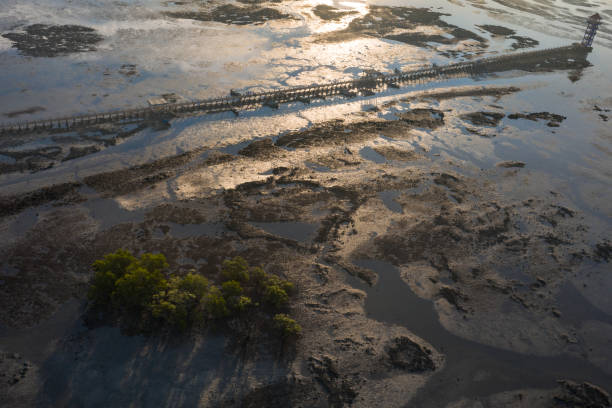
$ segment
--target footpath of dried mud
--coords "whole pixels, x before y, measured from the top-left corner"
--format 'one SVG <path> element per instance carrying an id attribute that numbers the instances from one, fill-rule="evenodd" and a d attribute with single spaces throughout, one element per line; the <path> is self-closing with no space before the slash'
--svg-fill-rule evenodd
<path id="1" fill-rule="evenodd" d="M 544 194 L 521 200 L 499 194 L 505 185 L 527 176 L 524 162 L 505 162 L 482 172 L 432 159 L 427 149 L 388 141 L 413 141 L 413 129 L 432 129 L 445 125 L 444 112 L 426 108 L 401 114 L 397 120 L 380 120 L 365 113 L 357 123 L 331 122 L 302 131 L 253 142 L 235 155 L 220 152 L 196 151 L 135 168 L 93 176 L 79 182 L 0 199 L 0 230 L 5 237 L 0 248 L 0 322 L 6 327 L 0 331 L 0 401 L 13 407 L 64 403 L 88 406 L 160 405 L 211 406 L 405 406 L 415 397 L 424 406 L 474 407 L 487 406 L 605 406 L 610 402 L 604 382 L 612 378 L 612 305 L 592 288 L 604 281 L 600 266 L 610 263 L 611 242 L 590 233 L 586 219 L 559 194 Z M 298 343 L 280 348 L 265 332 L 244 341 L 212 330 L 201 330 L 184 339 L 127 337 L 108 327 L 86 328 L 78 319 L 93 260 L 117 248 L 165 253 L 173 270 L 212 273 L 224 259 L 238 255 L 296 283 L 299 292 L 291 309 L 304 330 Z M 495 390 L 494 383 L 507 384 L 498 373 L 483 369 L 473 374 L 454 364 L 453 350 L 477 350 L 479 346 L 518 361 L 540 361 L 562 369 L 543 368 L 546 380 L 521 386 L 520 375 L 508 382 L 515 388 Z M 376 317 L 375 291 L 384 291 L 389 271 L 395 271 L 398 285 L 431 310 L 430 329 L 419 330 Z M 465 118 L 478 130 L 502 119 L 487 112 L 477 112 Z M 575 306 L 594 303 L 597 308 L 587 321 L 559 299 L 571 295 Z M 422 394 L 438 387 L 453 389 L 449 397 Z M 541 114 L 533 118 L 562 122 L 562 117 Z M 515 368 L 503 360 L 487 367 Z M 577 370 L 564 373 L 565 361 Z M 497 98 L 517 89 L 498 90 Z M 492 387 L 477 391 L 479 381 Z"/>

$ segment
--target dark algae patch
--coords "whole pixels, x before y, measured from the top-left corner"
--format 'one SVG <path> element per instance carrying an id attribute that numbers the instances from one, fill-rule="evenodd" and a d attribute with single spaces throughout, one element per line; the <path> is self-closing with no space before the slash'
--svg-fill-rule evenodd
<path id="1" fill-rule="evenodd" d="M 252 6 L 245 7 L 241 7 L 230 4 L 226 4 L 218 7 L 210 12 L 184 11 L 185 12 L 168 12 L 166 15 L 173 18 L 178 18 L 202 21 L 214 21 L 226 24 L 243 25 L 247 25 L 251 24 L 256 25 L 263 24 L 269 20 L 290 19 L 293 17 L 283 13 L 273 8 Z"/>
<path id="2" fill-rule="evenodd" d="M 320 18 L 324 20 L 338 20 L 347 15 L 356 14 L 356 11 L 342 11 L 327 5 L 321 4 L 313 8 L 313 14 Z"/>
<path id="3" fill-rule="evenodd" d="M 525 119 L 533 121 L 543 120 L 548 121 L 547 126 L 552 127 L 559 127 L 560 123 L 567 118 L 564 116 L 547 112 L 536 112 L 534 113 L 516 113 L 508 115 L 508 119 L 516 120 L 517 119 Z"/>
<path id="4" fill-rule="evenodd" d="M 514 35 L 509 37 L 510 38 L 515 40 L 515 42 L 511 45 L 513 49 L 533 48 L 539 45 L 539 41 L 536 40 L 529 37 L 527 37 Z"/>
<path id="5" fill-rule="evenodd" d="M 474 125 L 483 126 L 497 126 L 501 120 L 506 116 L 502 113 L 496 112 L 488 112 L 485 111 L 481 112 L 475 112 L 469 113 L 462 115 L 462 119 L 467 121 Z"/>
<path id="6" fill-rule="evenodd" d="M 47 110 L 43 107 L 37 106 L 33 106 L 35 107 L 32 107 L 20 110 L 8 112 L 3 115 L 9 118 L 14 118 L 19 116 L 32 114 L 44 111 Z"/>
<path id="7" fill-rule="evenodd" d="M 501 26 L 495 25 L 479 25 L 481 26 L 476 26 L 494 35 L 499 36 L 506 36 L 513 35 L 517 32 L 509 28 Z"/>
<path id="8" fill-rule="evenodd" d="M 345 29 L 326 34 L 321 37 L 321 41 L 335 42 L 351 40 L 359 37 L 368 36 L 392 40 L 427 48 L 429 43 L 448 44 L 455 44 L 460 41 L 469 39 L 474 40 L 482 45 L 486 44 L 487 40 L 474 33 L 448 23 L 440 18 L 448 14 L 432 11 L 427 8 L 416 8 L 372 6 L 369 13 L 350 22 L 349 26 Z M 443 30 L 447 35 L 431 34 L 425 32 L 393 33 L 397 30 L 414 30 L 424 26 L 436 27 Z"/>
<path id="9" fill-rule="evenodd" d="M 528 37 L 516 35 L 515 31 L 509 28 L 503 26 L 493 25 L 483 25 L 477 26 L 481 29 L 490 33 L 495 36 L 505 37 L 516 41 L 510 46 L 515 50 L 519 49 L 535 47 L 539 45 L 539 41 Z"/>
<path id="10" fill-rule="evenodd" d="M 25 27 L 23 32 L 13 32 L 1 34 L 4 37 L 14 42 L 13 47 L 19 50 L 21 54 L 28 56 L 39 57 L 53 57 L 80 52 L 89 52 L 97 50 L 95 45 L 102 41 L 103 37 L 92 28 L 75 25 L 55 25 L 35 24 Z"/>

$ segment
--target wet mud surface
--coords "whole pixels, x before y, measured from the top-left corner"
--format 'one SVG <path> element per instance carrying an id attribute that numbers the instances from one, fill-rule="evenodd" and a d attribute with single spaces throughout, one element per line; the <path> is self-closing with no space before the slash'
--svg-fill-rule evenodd
<path id="1" fill-rule="evenodd" d="M 41 131 L 28 135 L 19 135 L 13 138 L 1 138 L 0 143 L 0 174 L 7 174 L 17 172 L 24 172 L 33 173 L 49 169 L 62 162 L 76 159 L 96 153 L 109 147 L 114 146 L 146 129 L 159 129 L 164 124 L 157 119 L 120 124 L 107 124 L 82 128 L 66 134 L 56 129 L 52 131 Z M 35 147 L 41 145 L 45 147 Z"/>
<path id="2" fill-rule="evenodd" d="M 411 100 L 419 105 L 388 104 L 395 112 L 383 119 L 373 111 L 342 120 L 333 120 L 214 151 L 203 148 L 135 167 L 85 177 L 78 183 L 60 185 L 2 198 L 0 202 L 0 230 L 5 238 L 0 247 L 0 319 L 1 368 L 8 378 L 0 387 L 4 399 L 19 406 L 67 404 L 97 406 L 147 405 L 153 401 L 208 406 L 374 406 L 471 407 L 486 401 L 494 406 L 520 407 L 521 401 L 536 401 L 533 406 L 608 405 L 612 357 L 606 335 L 612 331 L 612 309 L 602 296 L 587 292 L 603 279 L 612 254 L 609 238 L 593 230 L 592 221 L 561 194 L 528 192 L 525 198 L 499 193 L 529 177 L 530 162 L 507 160 L 480 169 L 449 162 L 423 145 L 422 133 L 442 131 L 455 119 L 483 129 L 514 120 L 562 122 L 563 116 L 549 113 L 522 113 L 515 119 L 485 108 L 485 104 L 504 104 L 504 96 L 520 90 L 516 88 L 478 89 L 427 93 Z M 298 292 L 290 308 L 304 331 L 297 344 L 282 346 L 269 334 L 257 329 L 240 338 L 207 325 L 184 339 L 128 336 L 108 327 L 84 324 L 80 314 L 93 260 L 117 249 L 165 253 L 171 269 L 181 274 L 193 270 L 214 280 L 222 260 L 238 255 L 296 284 Z M 482 107 L 459 112 L 438 105 L 440 101 L 458 98 L 487 98 Z M 21 345 L 24 335 L 37 340 Z M 65 308 L 75 298 L 78 307 Z"/>
<path id="3" fill-rule="evenodd" d="M 23 32 L 10 32 L 1 34 L 3 37 L 13 41 L 13 47 L 19 50 L 21 54 L 34 57 L 55 57 L 74 53 L 95 51 L 97 44 L 101 42 L 104 38 L 92 28 L 74 25 L 55 25 L 35 24 L 23 28 Z"/>

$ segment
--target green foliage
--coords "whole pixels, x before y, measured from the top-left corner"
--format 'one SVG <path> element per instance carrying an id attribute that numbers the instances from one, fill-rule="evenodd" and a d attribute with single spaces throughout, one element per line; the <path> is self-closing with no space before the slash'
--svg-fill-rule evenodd
<path id="1" fill-rule="evenodd" d="M 266 281 L 265 280 L 267 279 L 268 275 L 261 267 L 253 267 L 250 272 L 250 278 L 252 282 L 256 285 L 261 283 Z"/>
<path id="2" fill-rule="evenodd" d="M 154 295 L 149 307 L 152 316 L 168 326 L 172 326 L 182 331 L 186 330 L 189 327 L 196 321 L 202 318 L 199 307 L 209 288 L 209 284 L 207 279 L 194 273 L 190 273 L 184 277 L 172 277 L 169 282 L 167 290 L 158 293 Z"/>
<path id="3" fill-rule="evenodd" d="M 172 285 L 176 285 L 177 289 L 193 294 L 198 300 L 202 298 L 207 292 L 209 287 L 209 283 L 207 279 L 200 275 L 194 273 L 190 273 L 181 279 L 173 278 L 173 280 L 176 279 L 176 283 Z"/>
<path id="4" fill-rule="evenodd" d="M 153 296 L 167 287 L 168 283 L 161 271 L 156 269 L 150 270 L 143 267 L 136 263 L 134 263 L 127 267 L 127 272 L 115 282 L 115 289 L 112 295 L 112 300 L 114 304 L 120 308 L 125 308 L 131 311 L 137 312 L 141 310 L 151 303 Z"/>
<path id="5" fill-rule="evenodd" d="M 154 295 L 152 301 L 149 306 L 152 316 L 166 325 L 174 327 L 182 331 L 186 330 L 192 323 L 191 319 L 194 308 L 197 304 L 195 295 L 178 289 L 171 289 L 164 293 L 161 292 Z"/>
<path id="6" fill-rule="evenodd" d="M 139 262 L 141 266 L 150 272 L 157 271 L 161 271 L 169 266 L 164 255 L 163 254 L 159 254 L 145 253 L 140 257 Z"/>
<path id="7" fill-rule="evenodd" d="M 129 317 L 128 321 L 149 322 L 156 322 L 162 326 L 184 331 L 205 318 L 220 319 L 238 315 L 248 310 L 260 310 L 249 317 L 270 318 L 266 309 L 258 309 L 261 301 L 279 310 L 287 304 L 290 296 L 295 290 L 293 284 L 274 275 L 266 273 L 261 267 L 249 268 L 248 264 L 243 258 L 239 257 L 224 261 L 222 269 L 222 282 L 220 286 L 211 285 L 206 278 L 196 273 L 191 272 L 182 277 L 174 276 L 168 279 L 165 274 L 165 269 L 169 266 L 164 255 L 147 253 L 137 258 L 127 251 L 120 249 L 94 262 L 92 266 L 94 273 L 88 295 L 93 305 L 103 307 L 114 314 L 125 313 Z M 280 331 L 283 337 L 299 334 L 301 328 L 295 321 L 285 314 L 276 314 L 274 318 L 274 324 Z"/>
<path id="8" fill-rule="evenodd" d="M 266 287 L 264 294 L 264 300 L 276 308 L 280 308 L 288 302 L 289 297 L 285 290 L 281 287 L 277 285 L 271 285 Z"/>
<path id="9" fill-rule="evenodd" d="M 95 304 L 99 306 L 105 306 L 110 305 L 112 294 L 115 289 L 115 282 L 125 274 L 128 266 L 138 261 L 130 252 L 120 249 L 113 253 L 105 255 L 103 259 L 95 261 L 92 266 L 95 273 L 90 287 L 88 293 L 88 298 Z"/>
<path id="10" fill-rule="evenodd" d="M 243 290 L 239 282 L 232 280 L 230 281 L 224 282 L 222 285 L 222 291 L 223 295 L 226 299 L 230 297 L 236 296 L 240 296 L 243 292 Z"/>
<path id="11" fill-rule="evenodd" d="M 238 256 L 230 260 L 224 260 L 222 268 L 222 275 L 225 280 L 230 280 L 241 282 L 247 282 L 249 279 L 249 266 L 247 262 L 244 258 Z"/>
<path id="12" fill-rule="evenodd" d="M 128 266 L 138 261 L 128 250 L 118 249 L 115 253 L 111 253 L 104 256 L 102 260 L 95 261 L 92 266 L 95 272 L 109 272 L 116 276 L 117 279 L 124 275 Z"/>
<path id="13" fill-rule="evenodd" d="M 284 338 L 299 335 L 302 329 L 300 325 L 296 321 L 285 314 L 276 314 L 273 319 L 274 325 L 276 329 L 280 331 L 281 334 Z"/>
<path id="14" fill-rule="evenodd" d="M 243 311 L 252 305 L 253 303 L 251 298 L 246 296 L 235 296 L 228 299 L 227 302 L 232 312 L 238 313 Z"/>
<path id="15" fill-rule="evenodd" d="M 216 318 L 221 318 L 229 316 L 229 310 L 225 299 L 218 288 L 213 286 L 205 297 L 203 303 L 204 303 L 204 307 L 211 317 Z"/>

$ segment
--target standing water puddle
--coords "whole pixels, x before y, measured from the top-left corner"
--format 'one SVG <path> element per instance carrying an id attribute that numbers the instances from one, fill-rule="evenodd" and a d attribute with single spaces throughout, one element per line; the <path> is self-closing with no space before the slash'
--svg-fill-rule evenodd
<path id="1" fill-rule="evenodd" d="M 387 159 L 383 156 L 377 152 L 372 148 L 368 146 L 366 146 L 359 151 L 359 153 L 363 158 L 371 161 L 378 164 L 386 163 Z"/>
<path id="2" fill-rule="evenodd" d="M 417 394 L 409 406 L 420 407 L 441 407 L 452 401 L 490 395 L 504 391 L 531 388 L 549 389 L 554 387 L 558 379 L 573 379 L 579 381 L 588 381 L 604 387 L 612 383 L 612 377 L 584 360 L 566 355 L 547 357 L 531 356 L 484 345 L 458 337 L 449 332 L 439 323 L 438 316 L 431 301 L 419 298 L 400 277 L 397 268 L 386 262 L 369 260 L 355 262 L 356 265 L 376 271 L 379 275 L 377 286 L 369 287 L 354 278 L 350 279 L 351 284 L 365 291 L 367 295 L 365 306 L 367 316 L 378 321 L 403 326 L 431 344 L 446 356 L 446 364 Z"/>
<path id="3" fill-rule="evenodd" d="M 168 234 L 174 238 L 181 239 L 202 236 L 207 236 L 212 237 L 221 235 L 228 230 L 223 223 L 214 223 L 206 222 L 198 224 L 180 224 L 171 222 L 167 222 L 164 226 L 157 227 L 154 231 L 156 238 L 160 238 Z"/>
<path id="4" fill-rule="evenodd" d="M 142 209 L 131 211 L 124 208 L 114 199 L 96 198 L 98 199 L 89 200 L 83 203 L 83 206 L 89 209 L 91 217 L 100 223 L 100 230 L 106 230 L 118 224 L 130 222 L 142 222 L 144 219 L 145 210 Z"/>
<path id="5" fill-rule="evenodd" d="M 306 242 L 312 240 L 316 235 L 318 225 L 304 222 L 251 222 L 251 224 L 272 234 L 285 238 L 291 239 L 300 242 Z"/>
<path id="6" fill-rule="evenodd" d="M 392 191 L 383 191 L 378 193 L 379 198 L 380 198 L 388 209 L 396 213 L 403 213 L 402 206 L 395 199 L 402 193 L 396 189 Z"/>

